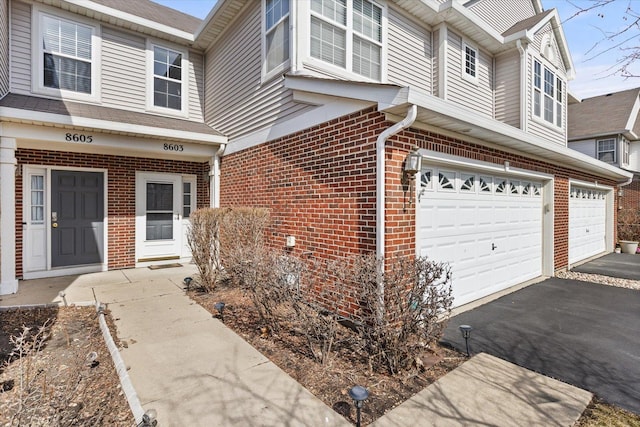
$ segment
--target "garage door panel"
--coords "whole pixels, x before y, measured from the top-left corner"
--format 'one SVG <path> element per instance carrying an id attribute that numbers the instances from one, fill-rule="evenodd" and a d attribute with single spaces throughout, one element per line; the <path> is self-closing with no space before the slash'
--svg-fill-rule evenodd
<path id="1" fill-rule="evenodd" d="M 419 224 L 418 233 L 419 253 L 437 261 L 445 261 L 451 263 L 454 305 L 458 306 L 529 279 L 540 276 L 542 271 L 542 204 L 541 183 L 528 183 L 530 193 L 523 192 L 524 184 L 519 180 L 514 180 L 513 185 L 506 177 L 492 177 L 485 174 L 475 174 L 475 182 L 479 183 L 479 177 L 483 177 L 483 186 L 475 185 L 472 192 L 468 188 L 463 191 L 464 177 L 469 188 L 471 172 L 455 172 L 446 170 L 452 187 L 441 192 L 438 185 L 431 185 L 422 180 L 418 218 Z M 437 167 L 427 167 L 433 176 L 439 176 Z M 532 185 L 536 186 L 538 194 L 533 194 Z"/>
<path id="2" fill-rule="evenodd" d="M 569 206 L 569 263 L 572 264 L 606 251 L 606 216 L 607 206 L 606 193 L 604 190 L 584 188 L 573 184 L 570 191 Z"/>

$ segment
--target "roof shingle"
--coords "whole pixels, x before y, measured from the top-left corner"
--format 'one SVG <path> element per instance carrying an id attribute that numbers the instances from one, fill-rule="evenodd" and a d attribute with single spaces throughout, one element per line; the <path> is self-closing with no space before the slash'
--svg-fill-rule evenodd
<path id="1" fill-rule="evenodd" d="M 574 140 L 592 136 L 619 133 L 632 130 L 626 127 L 634 105 L 638 99 L 640 92 L 640 88 L 635 88 L 629 90 L 588 98 L 579 103 L 571 104 L 568 107 L 568 136 L 569 140 Z M 633 129 L 640 127 L 640 123 L 636 120 Z"/>

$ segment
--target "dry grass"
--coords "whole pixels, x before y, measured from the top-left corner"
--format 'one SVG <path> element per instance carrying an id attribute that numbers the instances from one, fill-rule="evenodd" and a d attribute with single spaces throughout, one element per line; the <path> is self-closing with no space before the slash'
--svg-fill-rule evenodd
<path id="1" fill-rule="evenodd" d="M 594 398 L 574 427 L 640 427 L 640 416 L 604 402 L 599 399 Z"/>

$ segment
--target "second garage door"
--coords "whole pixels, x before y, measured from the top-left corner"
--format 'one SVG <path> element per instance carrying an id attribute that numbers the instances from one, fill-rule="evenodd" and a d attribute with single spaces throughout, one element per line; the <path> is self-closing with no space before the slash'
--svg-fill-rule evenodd
<path id="1" fill-rule="evenodd" d="M 424 167 L 420 176 L 421 184 L 419 193 L 417 245 L 420 254 L 436 261 L 445 261 L 451 263 L 454 306 L 459 306 L 538 276 L 542 275 L 542 182 L 440 167 Z"/>
<path id="2" fill-rule="evenodd" d="M 584 188 L 576 185 L 572 185 L 570 190 L 569 209 L 569 263 L 572 264 L 598 254 L 603 253 L 606 249 L 606 194 L 605 190 Z"/>

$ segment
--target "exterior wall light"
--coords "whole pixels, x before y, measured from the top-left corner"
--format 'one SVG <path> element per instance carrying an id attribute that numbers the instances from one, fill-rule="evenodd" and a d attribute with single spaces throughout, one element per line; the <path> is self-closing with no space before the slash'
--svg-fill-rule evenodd
<path id="1" fill-rule="evenodd" d="M 470 325 L 460 325 L 459 328 L 461 332 L 464 339 L 465 339 L 466 351 L 467 357 L 471 356 L 470 355 L 468 339 L 469 340 L 471 333 L 473 329 Z"/>
<path id="2" fill-rule="evenodd" d="M 361 410 L 363 403 L 369 396 L 369 392 L 363 386 L 356 385 L 349 390 L 349 395 L 353 400 L 357 410 L 356 427 L 361 427 Z"/>
<path id="3" fill-rule="evenodd" d="M 419 152 L 419 147 L 414 146 L 411 152 L 408 153 L 406 159 L 405 158 L 404 173 L 412 179 L 421 169 L 422 156 Z"/>
<path id="4" fill-rule="evenodd" d="M 409 206 L 413 205 L 412 204 L 414 195 L 415 175 L 421 171 L 422 156 L 419 152 L 419 146 L 414 146 L 412 150 L 407 155 L 405 159 L 402 179 L 404 188 L 408 187 L 409 195 Z"/>

